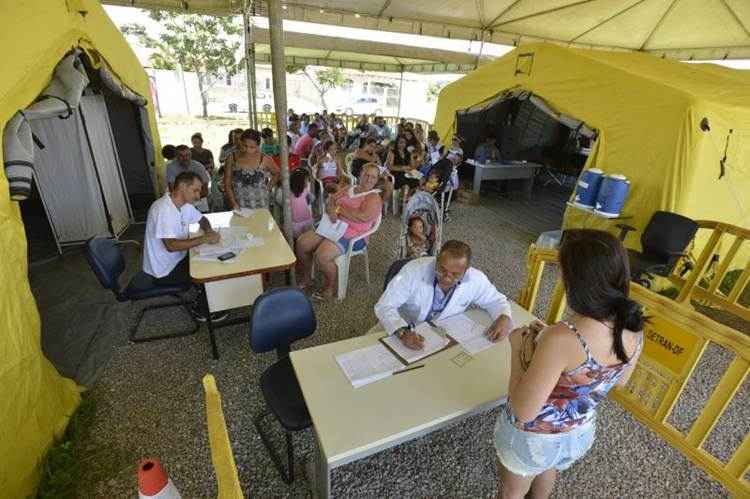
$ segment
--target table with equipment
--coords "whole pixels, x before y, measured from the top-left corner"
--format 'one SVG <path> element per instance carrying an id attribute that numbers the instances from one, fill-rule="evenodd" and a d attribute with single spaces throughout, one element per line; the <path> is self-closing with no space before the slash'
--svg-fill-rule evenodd
<path id="1" fill-rule="evenodd" d="M 190 273 L 193 282 L 204 287 L 205 305 L 209 312 L 207 322 L 213 357 L 217 360 L 219 356 L 214 335 L 215 328 L 238 324 L 247 321 L 246 317 L 224 322 L 214 325 L 211 320 L 210 313 L 222 311 L 251 305 L 263 291 L 263 274 L 276 271 L 284 271 L 289 269 L 296 263 L 296 257 L 270 213 L 268 209 L 243 210 L 243 217 L 231 211 L 214 213 L 205 215 L 215 230 L 228 229 L 250 234 L 257 244 L 243 250 L 233 258 L 222 262 L 217 259 L 208 260 L 200 257 L 198 247 L 190 250 Z M 191 231 L 198 231 L 198 225 L 191 226 Z"/>
<path id="2" fill-rule="evenodd" d="M 314 426 L 319 451 L 315 465 L 315 487 L 318 497 L 330 497 L 331 470 L 435 431 L 464 418 L 495 408 L 506 400 L 510 373 L 510 343 L 506 339 L 471 357 L 457 343 L 418 362 L 423 368 L 411 369 L 355 389 L 335 360 L 337 355 L 377 344 L 386 334 L 378 324 L 365 335 L 338 342 L 291 352 L 291 360 Z M 516 327 L 530 323 L 535 317 L 518 305 L 512 302 L 513 322 Z M 469 309 L 465 315 L 486 328 L 492 323 L 489 315 L 481 309 Z"/>
<path id="3" fill-rule="evenodd" d="M 466 163 L 474 166 L 473 191 L 475 194 L 479 194 L 482 181 L 487 180 L 504 180 L 523 179 L 525 187 L 524 190 L 527 198 L 531 198 L 535 174 L 542 165 L 521 161 L 491 161 L 484 164 L 472 159 L 467 159 Z"/>

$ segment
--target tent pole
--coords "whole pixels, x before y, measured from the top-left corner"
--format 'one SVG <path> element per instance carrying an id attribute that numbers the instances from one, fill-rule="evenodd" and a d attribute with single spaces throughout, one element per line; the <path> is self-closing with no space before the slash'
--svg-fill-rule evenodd
<path id="1" fill-rule="evenodd" d="M 483 53 L 484 44 L 485 32 L 484 30 L 481 30 L 480 35 L 481 38 L 479 51 L 476 62 L 475 69 L 479 67 L 480 63 Z"/>
<path id="2" fill-rule="evenodd" d="M 404 67 L 405 66 L 401 65 L 400 77 L 399 90 L 399 98 L 398 105 L 397 118 L 400 118 L 401 113 L 402 101 L 403 86 L 404 74 Z"/>
<path id="3" fill-rule="evenodd" d="M 282 9 L 280 0 L 267 0 L 270 35 L 270 41 L 274 99 L 275 113 L 280 149 L 281 163 L 280 168 L 283 199 L 283 222 L 284 231 L 287 241 L 291 244 L 293 240 L 289 181 L 287 134 L 287 107 L 284 50 Z M 292 285 L 295 285 L 295 273 L 291 272 Z"/>
<path id="4" fill-rule="evenodd" d="M 243 1 L 243 22 L 244 28 L 245 62 L 246 81 L 248 106 L 248 120 L 250 128 L 256 128 L 255 123 L 255 107 L 256 103 L 255 94 L 255 51 L 254 42 L 252 36 L 252 23 L 250 17 L 248 0 Z"/>

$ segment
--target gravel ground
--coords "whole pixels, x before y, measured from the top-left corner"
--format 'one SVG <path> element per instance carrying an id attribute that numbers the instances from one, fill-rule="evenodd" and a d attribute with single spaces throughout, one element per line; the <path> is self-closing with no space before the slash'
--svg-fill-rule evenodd
<path id="1" fill-rule="evenodd" d="M 306 497 L 310 494 L 303 463 L 316 449 L 311 430 L 295 436 L 298 479 L 289 487 L 281 481 L 252 424 L 252 416 L 264 407 L 258 384 L 260 373 L 274 361 L 274 354 L 257 355 L 250 352 L 246 325 L 220 329 L 217 334 L 222 359 L 212 361 L 205 329 L 195 336 L 145 344 L 128 344 L 121 321 L 117 321 L 114 351 L 88 395 L 97 401 L 94 427 L 83 444 L 84 475 L 92 477 L 78 490 L 78 497 L 136 497 L 135 463 L 142 457 L 155 456 L 161 459 L 184 498 L 215 497 L 216 486 L 210 462 L 201 379 L 205 373 L 214 373 L 223 398 L 225 415 L 243 489 L 248 497 Z M 333 471 L 333 495 L 337 497 L 493 497 L 497 492 L 492 436 L 493 411 Z M 727 491 L 611 401 L 603 402 L 598 418 L 598 438 L 590 454 L 559 477 L 553 497 L 727 497 Z M 485 271 L 498 288 L 511 298 L 516 298 L 526 279 L 525 259 L 528 246 L 542 230 L 554 229 L 560 222 L 559 194 L 549 196 L 551 207 L 534 206 L 523 201 L 486 196 L 481 206 L 454 205 L 453 220 L 446 227 L 446 236 L 471 242 L 475 255 L 475 266 Z M 360 262 L 354 262 L 346 302 L 315 305 L 319 326 L 315 335 L 294 345 L 297 349 L 352 337 L 369 329 L 376 321 L 372 308 L 382 289 L 382 279 L 391 260 L 392 241 L 399 228 L 396 218 L 388 217 L 370 243 L 373 283 L 366 287 Z M 686 405 L 676 407 L 677 422 L 692 421 L 709 384 L 715 383 L 727 361 L 722 351 L 708 350 L 701 371 L 707 373 L 692 385 L 699 394 Z M 726 454 L 746 432 L 750 421 L 747 404 L 737 404 L 725 415 L 728 436 L 712 440 L 715 452 Z M 150 330 L 186 325 L 184 317 L 162 313 L 146 316 Z M 552 287 L 552 272 L 542 282 L 539 307 L 546 306 Z M 110 304 L 116 313 L 133 318 L 136 311 L 127 304 Z M 93 276 L 82 271 L 78 278 L 87 283 Z M 277 443 L 282 445 L 281 432 L 277 431 Z"/>

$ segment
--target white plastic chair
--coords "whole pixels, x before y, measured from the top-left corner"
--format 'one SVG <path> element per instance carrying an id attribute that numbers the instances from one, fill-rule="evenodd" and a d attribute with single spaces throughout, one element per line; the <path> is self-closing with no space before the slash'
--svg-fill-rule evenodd
<path id="1" fill-rule="evenodd" d="M 334 259 L 337 266 L 338 285 L 337 298 L 340 301 L 345 299 L 347 292 L 349 272 L 351 260 L 353 256 L 364 255 L 366 281 L 369 286 L 370 282 L 368 244 L 362 249 L 357 251 L 353 250 L 354 245 L 359 241 L 375 233 L 378 229 L 382 220 L 382 213 L 378 217 L 372 228 L 360 236 L 349 241 L 347 252 Z"/>

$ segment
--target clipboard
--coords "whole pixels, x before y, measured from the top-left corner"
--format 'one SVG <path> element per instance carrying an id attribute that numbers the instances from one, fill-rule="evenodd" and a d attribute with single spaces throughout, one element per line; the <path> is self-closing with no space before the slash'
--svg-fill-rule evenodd
<path id="1" fill-rule="evenodd" d="M 410 361 L 406 359 L 395 349 L 384 340 L 392 337 L 396 337 L 392 335 L 387 335 L 378 339 L 405 367 L 418 362 L 422 361 L 458 344 L 452 337 L 439 331 L 442 328 L 437 328 L 427 323 L 423 323 L 418 326 L 425 325 L 431 329 L 440 336 L 448 340 L 448 341 L 443 347 L 417 359 Z M 397 338 L 396 341 L 400 341 Z M 417 353 L 416 349 L 414 352 Z"/>

